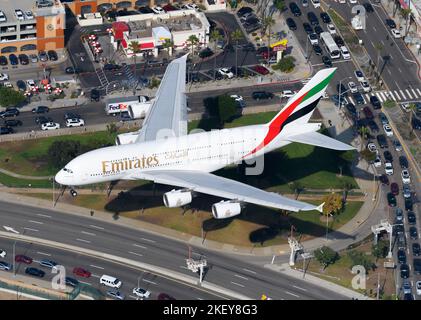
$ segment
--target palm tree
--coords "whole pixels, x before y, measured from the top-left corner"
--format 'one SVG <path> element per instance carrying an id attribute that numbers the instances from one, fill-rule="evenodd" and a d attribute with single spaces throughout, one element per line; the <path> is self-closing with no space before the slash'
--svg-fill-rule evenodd
<path id="1" fill-rule="evenodd" d="M 216 52 L 217 43 L 218 41 L 223 39 L 223 37 L 219 32 L 218 30 L 213 30 L 210 35 L 210 40 L 213 42 L 214 46 L 214 52 Z M 213 72 L 214 76 L 213 75 L 215 81 L 216 75 L 216 57 L 217 55 L 215 53 L 214 58 L 214 68 Z"/>
<path id="2" fill-rule="evenodd" d="M 169 55 L 171 56 L 172 54 L 172 50 L 174 46 L 174 45 L 173 41 L 169 39 L 165 39 L 164 43 L 162 45 L 163 48 L 166 49 L 167 49 Z"/>
<path id="3" fill-rule="evenodd" d="M 416 105 L 415 103 L 410 103 L 408 106 L 409 111 L 410 109 L 410 115 L 409 124 L 411 129 L 411 133 L 413 133 L 414 128 L 412 124 L 413 116 L 416 109 Z"/>
<path id="4" fill-rule="evenodd" d="M 191 47 L 192 55 L 194 55 L 194 48 L 199 42 L 199 40 L 196 35 L 190 35 L 188 39 L 187 40 L 188 43 Z"/>
<path id="5" fill-rule="evenodd" d="M 405 35 L 406 37 L 408 30 L 409 32 L 410 22 L 410 17 L 412 13 L 412 10 L 408 8 L 406 9 L 401 9 L 400 14 L 405 21 L 406 21 Z"/>
<path id="6" fill-rule="evenodd" d="M 136 62 L 137 54 L 142 51 L 139 43 L 138 41 L 133 41 L 129 43 L 128 49 L 133 52 L 131 53 L 134 55 L 132 55 L 134 62 L 133 67 L 133 71 L 134 79 L 136 79 L 136 84 L 133 88 L 133 95 L 137 94 L 136 93 L 137 82 L 136 71 Z"/>
<path id="7" fill-rule="evenodd" d="M 263 34 L 267 33 L 266 32 L 266 29 L 268 29 L 268 62 L 270 59 L 270 49 L 271 31 L 271 27 L 275 24 L 275 20 L 270 16 L 267 16 L 263 21 Z"/>
<path id="8" fill-rule="evenodd" d="M 236 46 L 235 49 L 235 75 L 237 78 L 238 74 L 237 69 L 238 63 L 237 58 L 238 42 L 243 38 L 243 34 L 241 30 L 239 29 L 237 29 L 231 33 L 231 38 L 234 42 L 235 41 Z"/>
<path id="9" fill-rule="evenodd" d="M 369 131 L 369 130 L 366 126 L 362 126 L 361 128 L 360 126 L 359 133 L 363 140 L 364 140 L 368 139 Z"/>
<path id="10" fill-rule="evenodd" d="M 285 1 L 283 0 L 275 0 L 274 2 L 273 0 L 274 5 L 279 12 L 282 13 L 284 11 L 285 7 Z"/>

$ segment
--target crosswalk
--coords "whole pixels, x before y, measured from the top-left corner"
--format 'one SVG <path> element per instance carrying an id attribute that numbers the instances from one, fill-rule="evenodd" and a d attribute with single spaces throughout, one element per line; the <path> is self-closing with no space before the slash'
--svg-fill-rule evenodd
<path id="1" fill-rule="evenodd" d="M 101 87 L 104 87 L 108 85 L 109 83 L 108 79 L 107 78 L 105 73 L 102 68 L 96 68 L 95 71 L 101 84 Z"/>
<path id="2" fill-rule="evenodd" d="M 377 96 L 381 103 L 387 100 L 392 100 L 396 102 L 412 101 L 421 99 L 421 90 L 417 88 L 415 89 L 396 90 L 386 91 L 381 91 L 368 93 L 363 95 L 368 103 L 371 96 Z M 355 104 L 355 100 L 352 95 L 345 98 L 346 101 Z"/>
<path id="3" fill-rule="evenodd" d="M 132 70 L 133 68 L 133 67 L 128 65 L 124 65 L 123 70 L 126 75 L 126 77 L 128 80 L 128 85 L 131 87 L 136 85 L 137 84 L 137 80 Z"/>

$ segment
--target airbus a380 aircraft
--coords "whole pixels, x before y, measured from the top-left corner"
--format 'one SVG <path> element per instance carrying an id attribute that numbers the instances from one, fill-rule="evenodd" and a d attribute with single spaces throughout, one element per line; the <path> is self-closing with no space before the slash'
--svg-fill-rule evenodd
<path id="1" fill-rule="evenodd" d="M 214 175 L 210 173 L 228 165 L 251 159 L 291 143 L 296 142 L 339 150 L 349 150 L 355 148 L 316 132 L 321 124 L 307 123 L 335 72 L 336 68 L 325 69 L 318 72 L 285 106 L 269 123 L 215 131 L 187 134 L 187 112 L 185 91 L 186 55 L 171 62 L 168 66 L 156 95 L 155 101 L 146 117 L 142 128 L 136 132 L 119 135 L 116 146 L 102 148 L 82 154 L 71 161 L 56 174 L 55 180 L 61 185 L 74 186 L 106 182 L 116 180 L 149 180 L 157 183 L 175 186 L 181 188 L 164 194 L 163 201 L 166 207 L 178 207 L 191 203 L 194 192 L 203 193 L 228 199 L 212 205 L 212 214 L 216 219 L 227 218 L 240 214 L 242 203 L 251 203 L 291 211 L 322 210 L 323 204 L 316 206 L 284 197 L 276 193 L 267 192 L 242 183 Z"/>

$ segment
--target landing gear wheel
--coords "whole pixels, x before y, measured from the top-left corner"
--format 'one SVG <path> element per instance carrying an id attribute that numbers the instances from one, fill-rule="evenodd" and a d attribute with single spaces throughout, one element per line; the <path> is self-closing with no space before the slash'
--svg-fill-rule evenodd
<path id="1" fill-rule="evenodd" d="M 77 196 L 77 192 L 73 189 L 72 190 L 71 188 L 70 193 L 72 197 L 76 197 Z"/>

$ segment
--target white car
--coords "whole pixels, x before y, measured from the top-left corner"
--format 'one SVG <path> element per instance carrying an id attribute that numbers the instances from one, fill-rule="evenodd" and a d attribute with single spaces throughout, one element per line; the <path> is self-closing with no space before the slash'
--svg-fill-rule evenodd
<path id="1" fill-rule="evenodd" d="M 410 103 L 403 103 L 401 104 L 401 108 L 402 108 L 404 112 L 410 112 L 411 110 L 409 107 Z"/>
<path id="2" fill-rule="evenodd" d="M 310 33 L 308 36 L 309 42 L 310 40 L 311 45 L 317 45 L 318 43 L 318 37 L 316 33 Z"/>
<path id="3" fill-rule="evenodd" d="M 362 71 L 358 70 L 355 70 L 354 73 L 355 77 L 356 77 L 358 82 L 366 81 L 365 78 L 365 77 Z"/>
<path id="4" fill-rule="evenodd" d="M 401 34 L 399 30 L 395 29 L 392 29 L 391 32 L 395 39 L 396 38 L 401 38 Z"/>
<path id="5" fill-rule="evenodd" d="M 357 0 L 349 0 L 349 3 L 352 4 L 356 4 L 357 2 Z"/>
<path id="6" fill-rule="evenodd" d="M 339 3 L 344 4 L 346 4 L 346 0 L 339 0 Z"/>
<path id="7" fill-rule="evenodd" d="M 393 132 L 389 124 L 385 124 L 384 123 L 383 128 L 386 134 L 386 136 L 393 136 Z"/>
<path id="8" fill-rule="evenodd" d="M 367 147 L 370 152 L 377 153 L 378 151 L 377 146 L 373 143 L 369 143 L 367 146 Z"/>
<path id="9" fill-rule="evenodd" d="M 7 20 L 5 15 L 3 11 L 0 10 L 0 22 L 6 22 Z"/>
<path id="10" fill-rule="evenodd" d="M 388 175 L 393 175 L 394 172 L 393 167 L 391 162 L 385 162 L 385 173 Z"/>
<path id="11" fill-rule="evenodd" d="M 409 172 L 407 169 L 403 169 L 401 173 L 402 181 L 405 184 L 410 184 L 411 182 Z"/>
<path id="12" fill-rule="evenodd" d="M 381 159 L 378 155 L 374 161 L 374 165 L 376 168 L 381 167 L 382 164 Z"/>
<path id="13" fill-rule="evenodd" d="M 353 81 L 352 81 L 348 83 L 349 91 L 350 89 L 351 93 L 357 93 L 358 91 L 358 89 L 356 85 Z"/>
<path id="14" fill-rule="evenodd" d="M 231 69 L 225 68 L 221 68 L 218 70 L 220 74 L 224 76 L 229 78 L 230 79 L 234 77 L 234 74 L 229 70 Z"/>
<path id="15" fill-rule="evenodd" d="M 137 297 L 144 298 L 149 298 L 149 297 L 151 293 L 148 291 L 144 289 L 137 287 L 133 289 L 132 293 L 136 295 Z"/>
<path id="16" fill-rule="evenodd" d="M 341 46 L 340 48 L 342 56 L 344 60 L 348 60 L 351 59 L 350 53 L 349 52 L 346 46 Z"/>
<path id="17" fill-rule="evenodd" d="M 417 281 L 416 284 L 416 291 L 417 295 L 421 295 L 421 281 Z"/>
<path id="18" fill-rule="evenodd" d="M 284 90 L 283 92 L 282 90 L 281 97 L 282 98 L 289 98 L 293 97 L 296 93 L 295 91 L 288 90 Z"/>
<path id="19" fill-rule="evenodd" d="M 6 251 L 5 251 L 1 249 L 0 250 L 0 256 L 1 258 L 5 258 L 6 254 Z"/>
<path id="20" fill-rule="evenodd" d="M 235 101 L 239 102 L 244 100 L 242 96 L 238 95 L 231 95 L 229 96 L 235 100 Z"/>
<path id="21" fill-rule="evenodd" d="M 3 83 L 4 87 L 13 88 L 13 85 L 9 82 L 5 82 Z"/>
<path id="22" fill-rule="evenodd" d="M 332 24 L 327 24 L 327 28 L 330 34 L 336 34 L 336 30 L 334 25 Z"/>
<path id="23" fill-rule="evenodd" d="M 0 81 L 5 81 L 9 80 L 9 76 L 8 75 L 4 73 L 0 73 Z"/>
<path id="24" fill-rule="evenodd" d="M 20 21 L 23 21 L 24 20 L 24 16 L 22 10 L 18 9 L 15 9 L 15 14 L 16 18 Z"/>
<path id="25" fill-rule="evenodd" d="M 163 10 L 160 6 L 156 6 L 152 8 L 151 8 L 154 13 L 157 14 L 164 14 L 166 13 L 164 9 Z"/>
<path id="26" fill-rule="evenodd" d="M 367 93 L 371 92 L 372 88 L 371 90 L 371 87 L 367 81 L 362 81 L 361 84 L 363 91 Z"/>
<path id="27" fill-rule="evenodd" d="M 181 7 L 184 9 L 192 9 L 198 11 L 199 9 L 199 8 L 196 4 L 192 3 L 190 4 L 185 4 Z"/>
<path id="28" fill-rule="evenodd" d="M 42 130 L 55 130 L 60 128 L 60 124 L 59 123 L 49 122 L 48 122 L 41 125 L 41 127 Z"/>
<path id="29" fill-rule="evenodd" d="M 31 89 L 35 87 L 36 85 L 35 81 L 31 79 L 27 79 L 29 80 L 26 80 L 27 86 Z"/>
<path id="30" fill-rule="evenodd" d="M 30 20 L 34 19 L 34 17 L 31 11 L 27 10 L 29 11 L 25 11 L 24 13 L 25 15 L 25 19 Z"/>
<path id="31" fill-rule="evenodd" d="M 66 127 L 77 127 L 84 126 L 85 124 L 84 120 L 79 118 L 68 118 L 70 119 L 66 119 Z"/>

